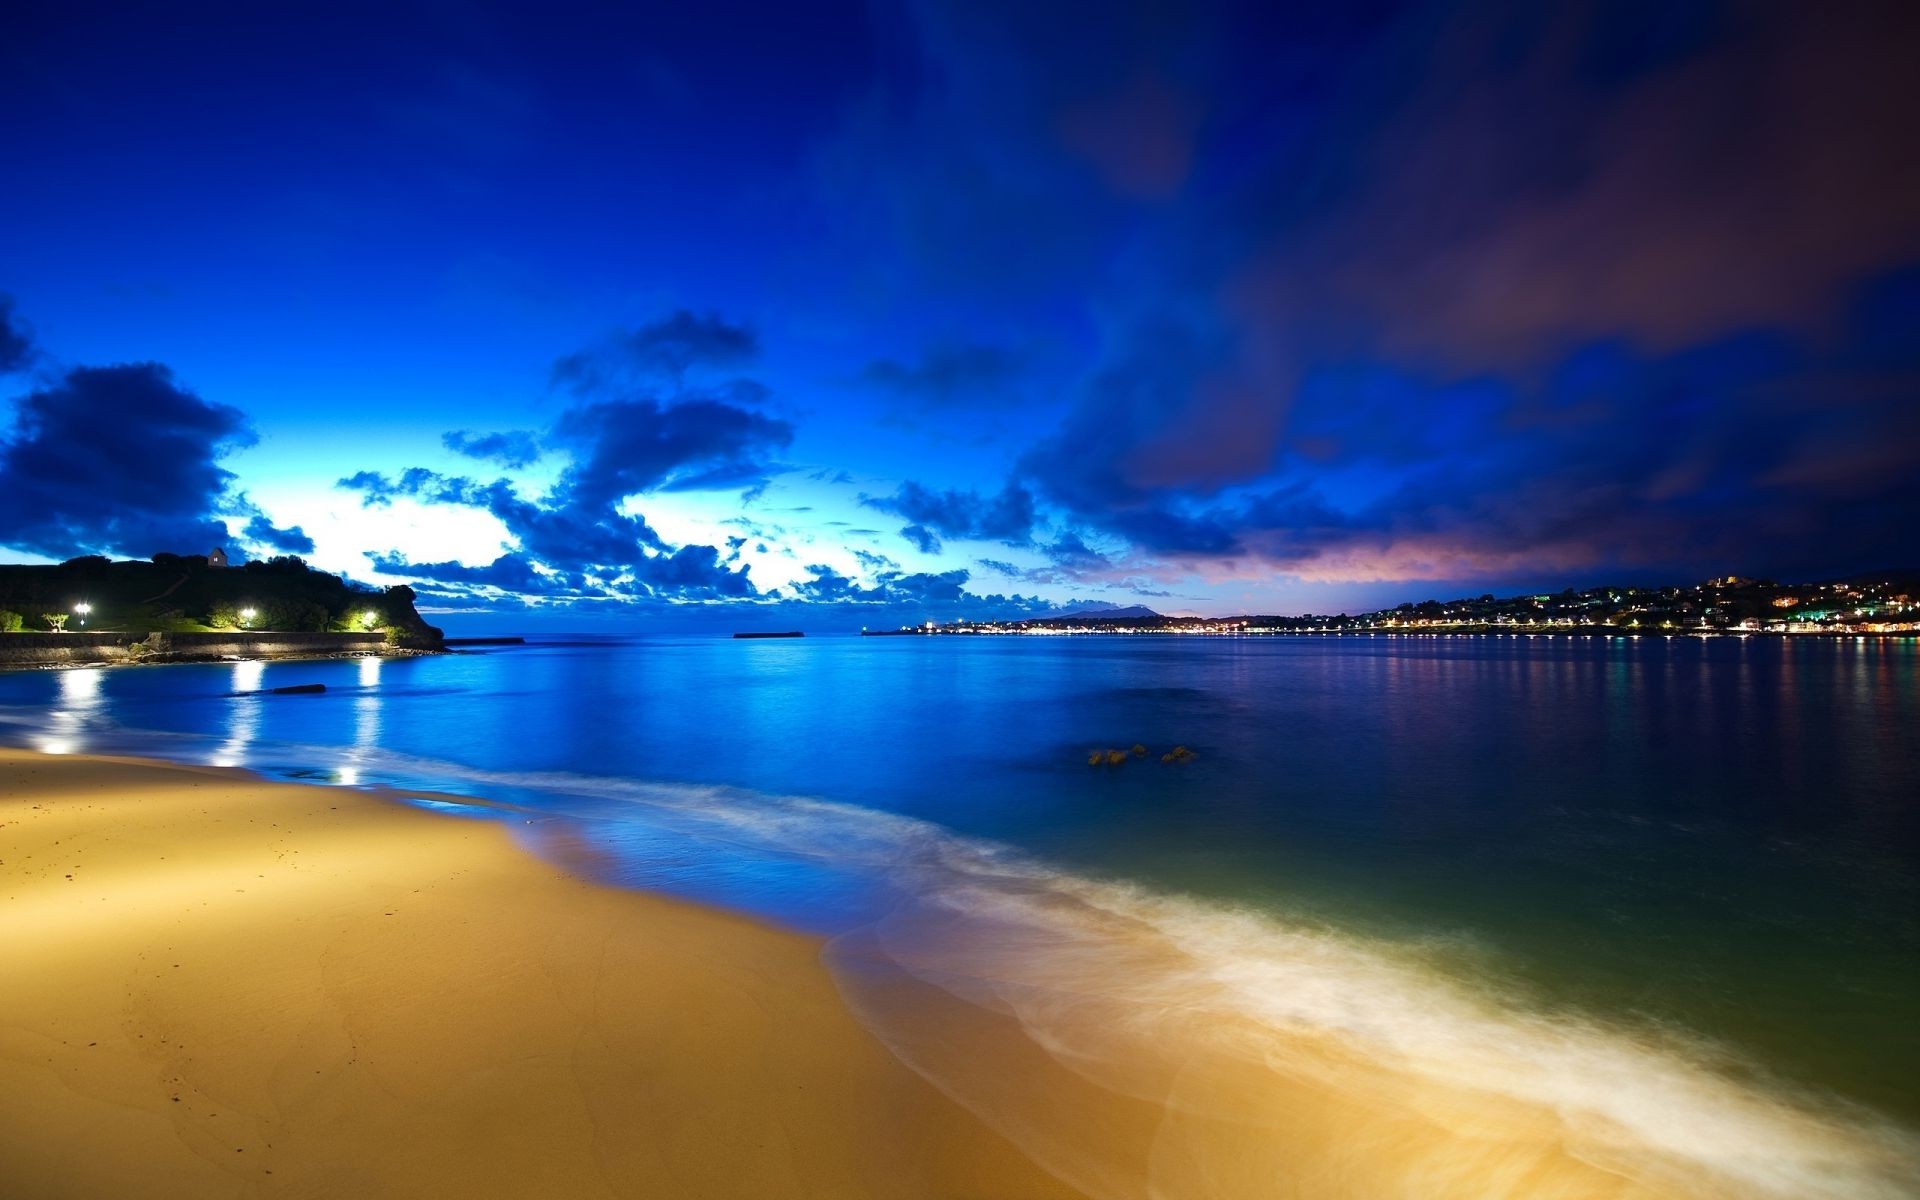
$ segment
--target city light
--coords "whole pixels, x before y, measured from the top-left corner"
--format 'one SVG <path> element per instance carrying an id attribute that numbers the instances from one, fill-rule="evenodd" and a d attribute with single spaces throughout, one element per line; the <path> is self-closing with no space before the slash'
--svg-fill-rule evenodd
<path id="1" fill-rule="evenodd" d="M 74 611 L 79 617 L 79 623 L 81 627 L 85 627 L 88 615 L 91 611 L 91 604 L 83 601 L 75 604 Z"/>
<path id="2" fill-rule="evenodd" d="M 378 619 L 377 615 L 373 610 L 368 610 L 361 613 L 359 618 L 363 629 L 369 630 L 373 629 Z"/>
<path id="3" fill-rule="evenodd" d="M 251 607 L 241 609 L 239 614 L 242 627 L 246 629 L 257 614 L 255 609 Z"/>

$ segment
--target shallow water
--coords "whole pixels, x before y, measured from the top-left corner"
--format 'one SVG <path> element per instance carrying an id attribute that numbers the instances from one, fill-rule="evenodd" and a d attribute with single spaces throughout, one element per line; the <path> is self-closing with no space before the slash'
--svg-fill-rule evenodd
<path id="1" fill-rule="evenodd" d="M 1726 1195 L 1899 1195 L 1914 1187 L 1920 1028 L 1911 982 L 1920 947 L 1920 655 L 1911 641 L 1377 637 L 1370 638 L 658 639 L 408 659 L 0 674 L 0 738 L 52 750 L 129 752 L 504 801 L 525 844 L 620 883 L 662 888 L 825 934 L 849 1002 L 903 1058 L 1068 1177 L 1101 1195 L 1233 1195 L 1290 1180 L 1291 1194 L 1630 1195 L 1634 1186 Z M 1084 1090 L 1146 1108 L 1151 1161 L 1117 1164 L 1033 1100 L 1044 1093 L 1087 1107 Z M 972 1076 L 966 1038 L 1013 1033 L 1061 1072 L 1051 1093 Z M 1153 752 L 1115 767 L 1088 767 L 1089 750 L 1141 743 Z M 324 697 L 235 696 L 234 692 L 324 681 Z M 1188 764 L 1158 760 L 1176 742 L 1197 752 Z"/>

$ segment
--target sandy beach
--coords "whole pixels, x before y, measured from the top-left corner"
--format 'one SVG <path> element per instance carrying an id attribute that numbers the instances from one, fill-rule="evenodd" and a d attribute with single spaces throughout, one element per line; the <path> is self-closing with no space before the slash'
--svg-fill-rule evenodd
<path id="1" fill-rule="evenodd" d="M 584 881 L 517 849 L 500 822 L 454 819 L 354 790 L 268 783 L 238 772 L 0 749 L 0 1191 L 12 1198 L 301 1196 L 1054 1197 L 1078 1195 L 890 1056 L 848 1013 L 819 957 L 819 942 L 722 913 Z"/>

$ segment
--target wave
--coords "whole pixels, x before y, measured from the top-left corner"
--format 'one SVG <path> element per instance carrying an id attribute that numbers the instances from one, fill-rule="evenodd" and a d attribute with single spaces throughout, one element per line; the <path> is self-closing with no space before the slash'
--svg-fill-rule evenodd
<path id="1" fill-rule="evenodd" d="M 1911 1133 L 1846 1102 L 1764 1082 L 1709 1045 L 1552 1011 L 1449 975 L 1402 948 L 1329 929 L 1061 870 L 1000 844 L 963 837 L 929 822 L 844 804 L 718 786 L 646 782 L 570 772 L 489 771 L 379 749 L 255 744 L 278 758 L 454 792 L 527 793 L 540 811 L 604 822 L 612 804 L 676 839 L 676 855 L 773 855 L 867 878 L 885 899 L 829 940 L 824 957 L 851 1009 L 898 1058 L 1058 1176 L 1100 1200 L 1170 1197 L 1431 1197 L 1599 1200 L 1671 1196 L 1870 1200 L 1920 1194 L 1920 1145 Z M 128 752 L 208 762 L 213 739 L 101 728 L 88 728 Z M 580 852 L 563 836 L 535 844 L 563 856 Z"/>

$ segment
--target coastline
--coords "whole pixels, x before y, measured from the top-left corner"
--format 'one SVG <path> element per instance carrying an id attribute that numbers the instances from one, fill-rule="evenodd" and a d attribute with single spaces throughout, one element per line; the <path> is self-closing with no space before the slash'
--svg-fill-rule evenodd
<path id="1" fill-rule="evenodd" d="M 518 849 L 498 822 L 452 819 L 362 791 L 269 782 L 232 770 L 0 749 L 0 911 L 7 927 L 10 985 L 0 991 L 0 1177 L 14 1193 L 39 1197 L 307 1195 L 564 1195 L 1065 1197 L 1078 1195 L 887 1053 L 848 1012 L 820 958 L 821 941 L 675 900 L 593 884 Z"/>

